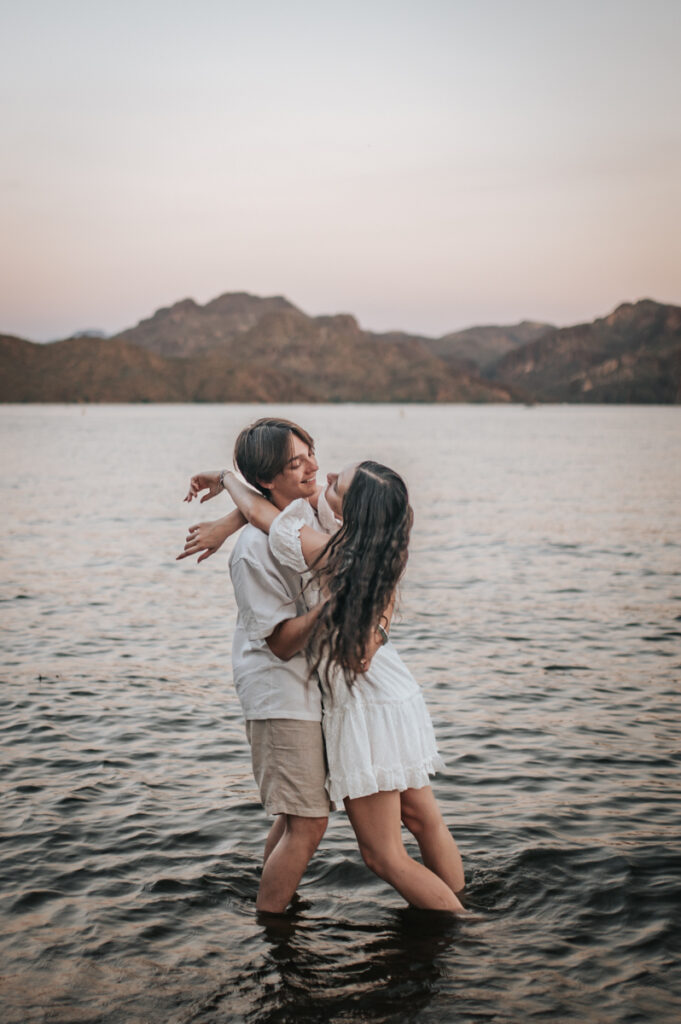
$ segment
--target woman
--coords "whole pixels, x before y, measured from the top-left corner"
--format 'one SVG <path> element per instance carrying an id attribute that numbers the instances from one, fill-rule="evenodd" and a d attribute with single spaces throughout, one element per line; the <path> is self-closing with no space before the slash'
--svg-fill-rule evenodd
<path id="1" fill-rule="evenodd" d="M 405 484 L 395 471 L 369 461 L 328 476 L 329 487 L 319 497 L 319 519 L 329 532 L 321 533 L 308 500 L 297 499 L 281 512 L 227 471 L 221 480 L 245 519 L 270 534 L 270 545 L 278 560 L 298 570 L 306 579 L 308 602 L 315 603 L 322 591 L 322 605 L 310 643 L 311 672 L 319 672 L 324 698 L 323 726 L 329 765 L 328 792 L 335 805 L 343 801 L 367 866 L 392 885 L 415 907 L 462 912 L 457 894 L 464 886 L 461 858 L 434 799 L 428 778 L 440 764 L 430 720 L 419 687 L 388 640 L 397 584 L 405 569 L 412 516 Z M 419 842 L 423 865 L 409 857 L 401 839 L 401 821 Z"/>

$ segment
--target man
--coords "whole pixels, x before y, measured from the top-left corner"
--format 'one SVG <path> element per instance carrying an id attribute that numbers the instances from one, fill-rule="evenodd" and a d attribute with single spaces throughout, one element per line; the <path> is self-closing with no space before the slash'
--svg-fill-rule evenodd
<path id="1" fill-rule="evenodd" d="M 321 723 L 321 698 L 317 684 L 309 679 L 304 649 L 318 610 L 307 611 L 301 601 L 301 577 L 275 560 L 264 533 L 248 524 L 244 525 L 229 561 L 238 611 L 232 654 L 234 681 L 245 718 L 255 777 L 266 812 L 277 816 L 265 844 L 263 868 L 256 905 L 260 911 L 280 913 L 286 909 L 324 833 L 328 819 L 329 802 L 325 789 L 326 768 Z M 297 498 L 314 498 L 317 491 L 314 443 L 307 431 L 284 419 L 262 419 L 241 431 L 235 446 L 234 459 L 243 477 L 281 510 Z M 182 558 L 203 551 L 199 561 L 213 553 L 229 534 L 245 522 L 236 510 L 217 522 L 192 528 Z M 187 501 L 208 489 L 201 502 L 222 490 L 221 473 L 209 472 L 192 477 Z"/>

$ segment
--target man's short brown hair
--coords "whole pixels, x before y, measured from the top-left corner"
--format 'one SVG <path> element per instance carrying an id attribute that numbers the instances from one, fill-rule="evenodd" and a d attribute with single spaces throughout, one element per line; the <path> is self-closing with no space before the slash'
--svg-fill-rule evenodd
<path id="1" fill-rule="evenodd" d="M 303 428 L 291 421 L 279 418 L 262 418 L 242 430 L 236 441 L 234 451 L 234 462 L 245 479 L 265 496 L 270 497 L 269 491 L 261 485 L 260 481 L 270 482 L 284 469 L 291 453 L 291 434 L 296 436 L 314 452 L 314 440 Z"/>

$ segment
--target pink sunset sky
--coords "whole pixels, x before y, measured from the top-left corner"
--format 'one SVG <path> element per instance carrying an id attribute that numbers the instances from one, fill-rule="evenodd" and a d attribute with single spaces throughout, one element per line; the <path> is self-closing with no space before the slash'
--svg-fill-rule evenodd
<path id="1" fill-rule="evenodd" d="M 373 0 L 258 2 L 150 0 L 100 2 L 21 0 L 0 12 L 3 158 L 0 164 L 0 331 L 44 342 L 88 327 L 114 332 L 185 296 L 204 302 L 227 290 L 284 295 L 310 314 L 352 312 L 370 330 L 401 329 L 435 335 L 475 324 L 535 319 L 566 325 L 605 314 L 621 301 L 648 297 L 681 304 L 681 5 L 675 0 L 507 0 Z"/>

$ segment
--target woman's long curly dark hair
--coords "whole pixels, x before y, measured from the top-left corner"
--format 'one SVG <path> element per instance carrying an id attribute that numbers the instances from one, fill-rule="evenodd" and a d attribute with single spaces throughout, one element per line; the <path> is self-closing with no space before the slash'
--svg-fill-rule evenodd
<path id="1" fill-rule="evenodd" d="M 406 566 L 409 536 L 413 518 L 405 483 L 395 471 L 373 461 L 364 461 L 358 465 L 342 504 L 343 524 L 324 549 L 326 560 L 324 567 L 317 573 L 320 582 L 330 596 L 318 618 L 311 639 L 311 672 L 320 671 L 328 686 L 333 669 L 338 665 L 350 687 L 360 671 L 365 649 L 373 637 Z"/>

